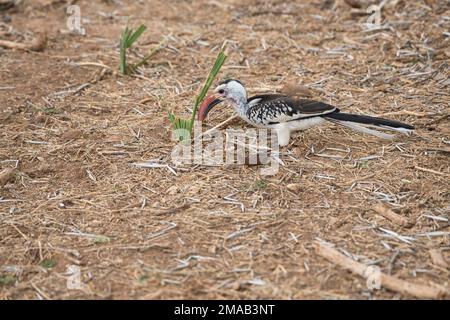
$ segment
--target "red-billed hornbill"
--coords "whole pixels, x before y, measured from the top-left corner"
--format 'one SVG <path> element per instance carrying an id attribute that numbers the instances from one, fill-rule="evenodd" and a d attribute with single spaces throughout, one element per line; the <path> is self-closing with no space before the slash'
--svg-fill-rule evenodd
<path id="1" fill-rule="evenodd" d="M 223 101 L 229 102 L 243 120 L 256 127 L 273 129 L 277 131 L 279 146 L 288 146 L 291 132 L 299 130 L 304 130 L 328 121 L 348 127 L 352 129 L 390 140 L 394 136 L 372 129 L 386 129 L 408 134 L 413 131 L 414 127 L 397 121 L 374 117 L 340 112 L 338 108 L 328 104 L 308 99 L 299 99 L 281 94 L 272 94 L 256 95 L 247 99 L 247 92 L 243 84 L 237 80 L 230 79 L 222 82 L 214 89 L 215 94 L 207 98 L 200 107 L 197 120 L 203 121 L 213 107 Z"/>

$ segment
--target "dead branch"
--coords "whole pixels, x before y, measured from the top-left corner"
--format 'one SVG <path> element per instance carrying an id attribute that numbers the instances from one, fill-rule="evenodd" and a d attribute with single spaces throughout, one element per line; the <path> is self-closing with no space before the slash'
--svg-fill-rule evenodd
<path id="1" fill-rule="evenodd" d="M 404 294 L 413 296 L 420 299 L 434 299 L 443 298 L 449 295 L 450 293 L 448 289 L 439 285 L 435 284 L 431 286 L 413 283 L 382 273 L 380 275 L 380 284 L 387 289 Z M 363 277 L 367 277 L 367 269 L 369 267 L 364 264 L 357 262 L 341 253 L 329 245 L 316 241 L 315 246 L 318 254 L 331 262 Z"/>
<path id="2" fill-rule="evenodd" d="M 45 34 L 40 34 L 42 35 L 39 35 L 29 43 L 22 43 L 5 40 L 0 40 L 0 47 L 4 47 L 10 49 L 26 50 L 35 51 L 42 51 L 45 47 L 47 43 L 47 38 Z"/>

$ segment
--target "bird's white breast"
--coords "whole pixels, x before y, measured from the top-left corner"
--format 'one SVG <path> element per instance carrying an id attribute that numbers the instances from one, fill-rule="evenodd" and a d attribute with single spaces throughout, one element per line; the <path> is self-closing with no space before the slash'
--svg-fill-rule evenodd
<path id="1" fill-rule="evenodd" d="M 326 120 L 321 117 L 315 117 L 311 118 L 286 122 L 266 126 L 266 127 L 271 128 L 278 128 L 281 126 L 290 131 L 294 131 L 305 130 L 314 126 L 319 125 L 325 122 Z"/>
<path id="2" fill-rule="evenodd" d="M 320 117 L 315 117 L 306 119 L 300 120 L 298 120 L 286 122 L 286 124 L 288 127 L 290 131 L 305 130 L 314 126 L 319 125 L 326 121 L 324 118 Z"/>

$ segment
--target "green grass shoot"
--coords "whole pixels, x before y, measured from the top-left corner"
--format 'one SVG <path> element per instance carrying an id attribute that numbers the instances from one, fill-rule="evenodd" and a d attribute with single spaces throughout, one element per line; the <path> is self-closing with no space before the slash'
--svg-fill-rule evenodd
<path id="1" fill-rule="evenodd" d="M 5 286 L 12 285 L 16 282 L 16 278 L 10 275 L 6 275 L 4 276 L 0 276 L 0 286 Z"/>
<path id="2" fill-rule="evenodd" d="M 44 259 L 40 264 L 41 267 L 48 269 L 55 267 L 57 265 L 57 261 L 53 259 Z"/>
<path id="3" fill-rule="evenodd" d="M 170 120 L 172 124 L 172 128 L 176 138 L 180 141 L 185 142 L 189 140 L 191 136 L 196 114 L 199 106 L 204 99 L 206 95 L 214 80 L 217 76 L 226 59 L 225 51 L 222 49 L 218 55 L 214 64 L 200 93 L 196 98 L 192 114 L 190 119 L 177 118 L 172 112 L 168 112 Z"/>
<path id="4" fill-rule="evenodd" d="M 136 69 L 140 66 L 148 62 L 148 61 L 161 47 L 164 41 L 165 40 L 161 41 L 159 45 L 153 49 L 145 56 L 140 61 L 135 64 L 128 63 L 127 54 L 127 49 L 131 48 L 132 46 L 146 30 L 148 28 L 144 25 L 140 25 L 136 30 L 129 28 L 127 25 L 121 35 L 120 44 L 120 59 L 119 68 L 120 72 L 124 75 L 135 73 Z"/>

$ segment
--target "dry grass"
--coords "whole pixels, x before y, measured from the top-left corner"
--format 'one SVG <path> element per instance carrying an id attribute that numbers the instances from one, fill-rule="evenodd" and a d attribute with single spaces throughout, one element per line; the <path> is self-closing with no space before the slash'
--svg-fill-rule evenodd
<path id="1" fill-rule="evenodd" d="M 317 238 L 332 243 L 339 252 L 364 265 L 378 265 L 384 274 L 416 284 L 449 286 L 450 140 L 449 110 L 450 12 L 448 1 L 389 1 L 382 10 L 383 28 L 366 31 L 364 9 L 352 9 L 343 1 L 313 1 L 304 3 L 277 1 L 207 1 L 183 2 L 171 0 L 140 4 L 136 1 L 79 1 L 87 33 L 85 37 L 66 32 L 65 1 L 39 1 L 0 12 L 13 18 L 0 26 L 1 39 L 26 43 L 40 34 L 47 34 L 48 42 L 43 52 L 0 49 L 0 172 L 5 174 L 0 185 L 0 297 L 4 299 L 129 298 L 157 299 L 168 298 L 315 298 L 330 299 L 365 298 L 406 299 L 414 296 L 385 289 L 368 291 L 365 279 L 320 256 L 313 245 Z M 343 110 L 389 117 L 416 125 L 417 135 L 389 142 L 329 125 L 301 133 L 283 153 L 284 164 L 276 176 L 260 177 L 257 166 L 214 167 L 200 166 L 175 167 L 170 161 L 172 143 L 166 110 L 186 115 L 222 42 L 228 41 L 229 58 L 222 74 L 243 80 L 253 93 L 281 88 L 291 82 L 308 89 L 315 98 L 337 105 Z M 128 17 L 149 27 L 134 53 L 143 55 L 165 38 L 165 45 L 135 77 L 118 76 L 118 37 Z M 67 266 L 81 266 L 83 290 L 66 289 Z M 230 109 L 216 109 L 209 120 L 212 127 L 230 116 Z M 163 165 L 158 168 L 140 169 L 130 164 L 152 160 Z M 227 127 L 247 126 L 242 121 L 232 120 Z M 373 207 L 384 201 L 388 207 Z"/>

